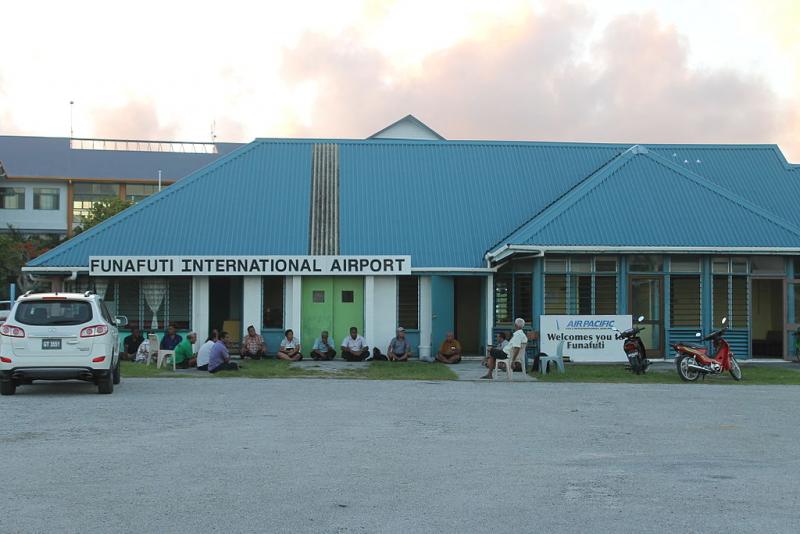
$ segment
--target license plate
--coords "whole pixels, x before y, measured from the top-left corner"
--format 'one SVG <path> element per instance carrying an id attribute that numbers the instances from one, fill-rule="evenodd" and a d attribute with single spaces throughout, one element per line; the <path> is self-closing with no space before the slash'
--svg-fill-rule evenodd
<path id="1" fill-rule="evenodd" d="M 60 350 L 62 347 L 62 339 L 42 339 L 42 350 Z"/>

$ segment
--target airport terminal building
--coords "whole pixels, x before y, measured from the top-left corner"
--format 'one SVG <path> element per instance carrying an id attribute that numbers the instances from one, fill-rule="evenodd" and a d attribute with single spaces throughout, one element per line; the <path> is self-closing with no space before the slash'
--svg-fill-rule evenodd
<path id="1" fill-rule="evenodd" d="M 331 330 L 337 342 L 355 325 L 372 345 L 385 349 L 398 324 L 407 328 L 418 355 L 434 352 L 447 331 L 454 331 L 467 353 L 480 354 L 498 329 L 509 330 L 515 317 L 522 317 L 537 330 L 541 315 L 645 315 L 645 343 L 652 357 L 670 357 L 668 344 L 710 329 L 727 315 L 731 326 L 728 338 L 738 358 L 793 356 L 800 276 L 800 166 L 789 164 L 775 145 L 650 145 L 446 140 L 408 117 L 367 140 L 323 139 L 258 139 L 226 154 L 134 206 L 30 262 L 26 271 L 63 289 L 95 288 L 116 312 L 144 330 L 163 330 L 167 322 L 205 337 L 210 328 L 229 328 L 238 338 L 251 323 L 260 329 L 273 353 L 285 328 L 297 331 L 306 351 L 322 329 Z"/>

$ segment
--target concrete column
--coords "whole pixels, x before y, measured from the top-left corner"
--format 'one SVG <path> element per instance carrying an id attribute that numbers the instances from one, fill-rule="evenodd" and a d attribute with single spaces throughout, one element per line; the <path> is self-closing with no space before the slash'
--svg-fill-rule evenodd
<path id="1" fill-rule="evenodd" d="M 210 317 L 209 310 L 210 301 L 209 284 L 209 276 L 194 276 L 192 279 L 192 299 L 191 328 L 197 333 L 198 343 L 203 343 L 208 338 Z"/>
<path id="2" fill-rule="evenodd" d="M 242 338 L 246 333 L 247 327 L 252 324 L 255 328 L 257 333 L 261 331 L 263 310 L 262 307 L 262 280 L 260 276 L 243 276 L 243 288 L 242 293 L 243 297 L 242 308 Z"/>
<path id="3" fill-rule="evenodd" d="M 432 299 L 431 276 L 420 276 L 419 281 L 419 304 L 420 322 L 419 327 L 420 335 L 419 358 L 430 358 L 431 354 L 432 314 Z"/>
<path id="4" fill-rule="evenodd" d="M 494 324 L 494 315 L 495 311 L 494 306 L 494 274 L 492 273 L 488 275 L 486 282 L 486 289 L 485 300 L 486 304 L 485 325 L 486 345 L 487 349 L 493 346 L 493 337 L 492 333 Z"/>
<path id="5" fill-rule="evenodd" d="M 284 328 L 294 330 L 295 334 L 299 337 L 301 329 L 301 323 L 302 317 L 301 313 L 302 291 L 302 276 L 287 276 L 285 280 L 285 300 L 284 307 L 285 311 L 284 318 Z M 301 338 L 301 343 L 304 341 Z"/>
<path id="6" fill-rule="evenodd" d="M 375 334 L 375 276 L 364 276 L 364 331 L 362 334 L 370 345 L 373 348 L 378 341 L 374 338 Z"/>

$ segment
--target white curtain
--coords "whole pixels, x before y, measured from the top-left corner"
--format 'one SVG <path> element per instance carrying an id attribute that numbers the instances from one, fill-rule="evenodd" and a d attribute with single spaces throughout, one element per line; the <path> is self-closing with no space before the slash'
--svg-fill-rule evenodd
<path id="1" fill-rule="evenodd" d="M 153 314 L 152 319 L 151 329 L 156 331 L 159 327 L 157 314 L 164 300 L 167 288 L 166 281 L 162 278 L 150 278 L 148 277 L 141 280 L 141 289 L 144 295 L 148 307 Z"/>
<path id="2" fill-rule="evenodd" d="M 106 278 L 94 278 L 95 288 L 95 292 L 100 298 L 105 299 L 105 297 L 109 283 L 109 280 Z"/>

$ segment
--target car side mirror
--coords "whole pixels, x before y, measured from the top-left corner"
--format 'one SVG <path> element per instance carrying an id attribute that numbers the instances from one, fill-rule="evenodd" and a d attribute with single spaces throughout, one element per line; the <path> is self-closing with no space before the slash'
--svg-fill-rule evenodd
<path id="1" fill-rule="evenodd" d="M 123 327 L 128 325 L 128 320 L 127 316 L 121 315 L 115 317 L 114 321 L 117 327 Z"/>
<path id="2" fill-rule="evenodd" d="M 645 319 L 646 318 L 642 315 L 641 314 L 638 318 L 638 322 L 640 323 L 644 321 Z"/>
<path id="3" fill-rule="evenodd" d="M 721 321 L 721 324 L 724 325 L 727 323 L 727 317 L 723 317 Z"/>
<path id="4" fill-rule="evenodd" d="M 702 337 L 701 333 L 699 332 L 698 331 L 695 335 L 695 337 L 700 338 Z"/>

